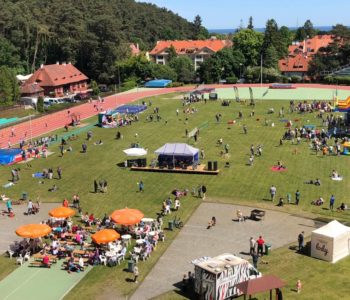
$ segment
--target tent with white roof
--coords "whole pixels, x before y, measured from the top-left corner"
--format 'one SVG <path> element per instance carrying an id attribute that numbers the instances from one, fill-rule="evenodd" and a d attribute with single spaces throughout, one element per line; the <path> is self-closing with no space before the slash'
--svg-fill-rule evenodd
<path id="1" fill-rule="evenodd" d="M 334 263 L 350 254 L 350 228 L 334 220 L 326 225 L 313 231 L 311 237 L 311 256 L 320 259 Z"/>

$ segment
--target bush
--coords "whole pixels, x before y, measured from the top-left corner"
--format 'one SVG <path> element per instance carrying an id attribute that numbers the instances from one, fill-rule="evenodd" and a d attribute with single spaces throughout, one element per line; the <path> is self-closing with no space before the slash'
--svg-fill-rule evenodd
<path id="1" fill-rule="evenodd" d="M 129 80 L 128 80 L 124 82 L 123 82 L 121 90 L 122 92 L 125 91 L 135 88 L 137 85 L 137 84 L 136 80 L 131 79 Z"/>
<path id="2" fill-rule="evenodd" d="M 171 87 L 180 87 L 184 85 L 184 83 L 182 82 L 173 82 L 168 86 Z"/>
<path id="3" fill-rule="evenodd" d="M 301 76 L 293 75 L 295 76 L 291 76 L 291 82 L 293 83 L 297 83 L 301 82 L 302 79 Z"/>
<path id="4" fill-rule="evenodd" d="M 282 83 L 288 83 L 289 79 L 287 76 L 282 76 L 281 79 Z"/>
<path id="5" fill-rule="evenodd" d="M 41 96 L 39 96 L 37 100 L 37 108 L 38 112 L 42 112 L 40 113 L 44 112 L 44 98 Z"/>
<path id="6" fill-rule="evenodd" d="M 231 76 L 226 78 L 226 83 L 229 84 L 236 84 L 238 80 L 236 76 Z"/>

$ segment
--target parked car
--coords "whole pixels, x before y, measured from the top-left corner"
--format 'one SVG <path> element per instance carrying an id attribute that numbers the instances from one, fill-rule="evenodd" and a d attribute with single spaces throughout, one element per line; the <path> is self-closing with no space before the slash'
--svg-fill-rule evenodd
<path id="1" fill-rule="evenodd" d="M 90 98 L 91 97 L 90 93 L 77 93 L 74 97 L 75 100 L 85 100 Z"/>

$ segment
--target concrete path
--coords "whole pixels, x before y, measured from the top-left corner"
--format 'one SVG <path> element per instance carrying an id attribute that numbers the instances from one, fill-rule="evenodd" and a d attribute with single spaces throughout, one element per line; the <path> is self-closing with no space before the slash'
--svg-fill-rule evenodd
<path id="1" fill-rule="evenodd" d="M 49 218 L 48 213 L 51 209 L 61 205 L 57 203 L 42 203 L 38 214 L 28 216 L 23 214 L 27 208 L 26 203 L 19 205 L 13 205 L 13 209 L 16 217 L 10 218 L 5 214 L 1 214 L 6 209 L 6 205 L 4 201 L 0 201 L 0 212 L 1 210 L 0 219 L 0 254 L 1 254 L 7 251 L 9 245 L 13 243 L 14 241 L 23 239 L 15 235 L 15 231 L 19 226 L 34 223 L 38 223 Z"/>
<path id="2" fill-rule="evenodd" d="M 323 224 L 316 224 L 311 220 L 298 217 L 283 213 L 272 211 L 266 211 L 266 215 L 265 220 L 260 222 L 248 220 L 240 223 L 232 220 L 236 218 L 236 213 L 237 209 L 241 209 L 244 215 L 250 215 L 251 208 L 232 205 L 209 203 L 203 203 L 194 213 L 177 237 L 157 263 L 142 283 L 135 293 L 131 296 L 130 300 L 139 300 L 150 299 L 175 288 L 174 284 L 179 283 L 183 275 L 189 271 L 193 271 L 193 266 L 190 262 L 194 259 L 204 256 L 215 256 L 224 253 L 232 253 L 245 258 L 250 257 L 243 253 L 249 252 L 249 239 L 251 236 L 256 238 L 261 234 L 266 242 L 272 244 L 272 250 L 290 243 L 296 242 L 298 234 L 303 230 L 307 236 L 316 228 Z M 215 216 L 218 224 L 210 229 L 206 229 L 208 223 L 212 216 Z"/>

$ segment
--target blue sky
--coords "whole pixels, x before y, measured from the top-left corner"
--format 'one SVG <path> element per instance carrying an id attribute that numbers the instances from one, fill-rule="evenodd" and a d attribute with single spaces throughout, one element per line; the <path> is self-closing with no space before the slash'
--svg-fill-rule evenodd
<path id="1" fill-rule="evenodd" d="M 146 2 L 155 4 L 161 7 L 165 7 L 170 10 L 191 21 L 193 20 L 195 15 L 199 14 L 202 18 L 204 26 L 209 29 L 238 28 L 241 18 L 246 26 L 249 16 L 253 17 L 255 27 L 264 27 L 267 19 L 274 18 L 277 22 L 279 26 L 284 25 L 291 27 L 300 26 L 309 18 L 316 26 L 334 25 L 338 23 L 346 25 L 350 25 L 349 17 L 350 7 L 350 1 L 346 0 L 332 0 L 330 1 L 322 0 L 260 0 L 167 0 L 136 0 L 139 2 Z"/>

